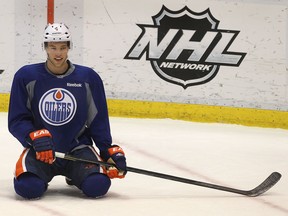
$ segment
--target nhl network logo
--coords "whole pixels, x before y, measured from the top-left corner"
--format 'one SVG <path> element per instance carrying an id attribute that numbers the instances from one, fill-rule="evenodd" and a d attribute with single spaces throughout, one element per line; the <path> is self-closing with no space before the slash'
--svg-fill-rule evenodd
<path id="1" fill-rule="evenodd" d="M 137 24 L 143 31 L 126 55 L 123 59 L 129 59 L 140 60 L 142 56 L 146 53 L 146 60 L 150 61 L 153 69 L 159 77 L 167 81 L 181 86 L 185 89 L 190 86 L 203 84 L 212 80 L 216 75 L 221 66 L 239 66 L 247 53 L 227 51 L 239 33 L 239 31 L 218 29 L 219 21 L 213 17 L 209 9 L 199 13 L 195 13 L 185 6 L 184 8 L 178 11 L 172 11 L 163 6 L 160 12 L 156 15 L 152 17 L 154 25 Z"/>

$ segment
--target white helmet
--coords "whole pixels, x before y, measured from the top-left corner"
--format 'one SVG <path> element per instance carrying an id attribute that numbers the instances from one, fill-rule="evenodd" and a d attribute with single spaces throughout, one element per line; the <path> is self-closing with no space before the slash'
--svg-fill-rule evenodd
<path id="1" fill-rule="evenodd" d="M 66 41 L 71 43 L 71 34 L 68 27 L 63 23 L 55 23 L 51 24 L 49 23 L 45 28 L 44 34 L 44 38 L 43 43 L 48 42 L 64 42 Z"/>

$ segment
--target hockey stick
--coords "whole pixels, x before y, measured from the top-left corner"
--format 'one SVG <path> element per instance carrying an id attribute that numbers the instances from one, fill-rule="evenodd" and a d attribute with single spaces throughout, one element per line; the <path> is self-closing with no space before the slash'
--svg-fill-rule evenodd
<path id="1" fill-rule="evenodd" d="M 179 177 L 165 174 L 137 168 L 129 167 L 127 167 L 127 171 L 145 175 L 161 178 L 184 183 L 191 184 L 203 187 L 219 190 L 247 196 L 251 197 L 255 197 L 261 195 L 272 187 L 280 180 L 281 176 L 281 174 L 277 172 L 274 172 L 258 186 L 251 190 L 241 190 L 233 188 L 218 185 L 189 179 Z M 116 167 L 114 166 L 116 165 L 101 161 L 95 161 L 87 160 L 82 158 L 74 157 L 73 156 L 64 154 L 64 153 L 57 152 L 55 153 L 56 157 L 61 158 L 66 160 L 82 162 L 96 164 L 101 165 L 107 167 Z"/>

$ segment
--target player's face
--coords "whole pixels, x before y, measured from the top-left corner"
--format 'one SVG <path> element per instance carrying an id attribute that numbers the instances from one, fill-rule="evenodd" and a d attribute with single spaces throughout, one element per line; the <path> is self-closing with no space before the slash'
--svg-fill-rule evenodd
<path id="1" fill-rule="evenodd" d="M 48 65 L 49 69 L 55 70 L 59 73 L 61 73 L 61 71 L 61 69 L 65 70 L 63 71 L 62 72 L 65 72 L 67 66 L 67 62 L 69 48 L 67 42 L 49 42 L 46 48 L 47 55 L 48 61 Z"/>

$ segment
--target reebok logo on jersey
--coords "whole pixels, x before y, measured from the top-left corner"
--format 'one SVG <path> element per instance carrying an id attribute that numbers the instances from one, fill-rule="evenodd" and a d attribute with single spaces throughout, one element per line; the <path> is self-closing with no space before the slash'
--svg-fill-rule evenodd
<path id="1" fill-rule="evenodd" d="M 67 83 L 67 87 L 82 87 L 82 83 Z"/>
<path id="2" fill-rule="evenodd" d="M 125 59 L 140 60 L 143 55 L 146 55 L 146 60 L 150 62 L 153 69 L 159 77 L 168 82 L 176 84 L 181 86 L 185 89 L 190 86 L 203 84 L 212 80 L 216 75 L 221 66 L 239 66 L 247 53 L 229 51 L 229 48 L 232 44 L 240 31 L 219 29 L 218 28 L 219 21 L 212 15 L 209 9 L 198 13 L 191 11 L 186 5 L 183 9 L 176 11 L 169 10 L 164 5 L 160 12 L 156 15 L 152 17 L 154 25 L 142 24 L 138 24 L 142 31 L 137 39 L 124 58 Z"/>
<path id="3" fill-rule="evenodd" d="M 51 125 L 58 126 L 66 124 L 71 121 L 75 114 L 76 113 L 77 105 L 76 101 L 72 93 L 65 89 L 61 88 L 55 88 L 46 92 L 41 98 L 39 104 L 39 111 L 41 116 L 44 121 Z"/>

